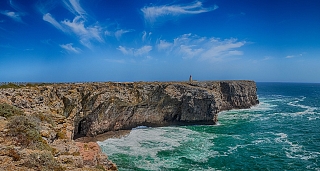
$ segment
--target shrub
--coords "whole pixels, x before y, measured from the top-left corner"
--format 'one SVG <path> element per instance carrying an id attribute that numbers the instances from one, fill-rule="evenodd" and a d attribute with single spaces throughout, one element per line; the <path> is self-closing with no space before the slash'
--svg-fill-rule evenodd
<path id="1" fill-rule="evenodd" d="M 44 121 L 52 125 L 53 126 L 55 126 L 55 124 L 51 116 L 51 115 L 43 113 L 36 113 L 35 116 L 36 117 L 40 119 L 42 121 Z"/>
<path id="2" fill-rule="evenodd" d="M 37 118 L 30 116 L 29 117 L 25 116 L 13 116 L 9 121 L 7 125 L 8 130 L 9 128 L 8 135 L 14 137 L 15 142 L 23 147 L 27 147 L 33 149 L 47 150 L 51 151 L 51 147 L 47 144 L 45 140 L 43 140 L 40 134 L 39 129 L 39 121 Z"/>
<path id="3" fill-rule="evenodd" d="M 100 165 L 96 165 L 96 167 L 94 168 L 99 169 L 105 171 L 107 170 L 102 166 Z"/>
<path id="4" fill-rule="evenodd" d="M 58 139 L 67 139 L 67 137 L 66 133 L 62 130 L 61 129 L 58 133 L 57 131 L 57 135 Z"/>
<path id="5" fill-rule="evenodd" d="M 28 158 L 28 159 L 24 164 L 26 167 L 31 168 L 38 170 L 49 170 L 58 171 L 65 170 L 54 158 L 52 154 L 48 151 L 42 151 L 44 152 L 35 153 L 31 153 Z"/>
<path id="6" fill-rule="evenodd" d="M 13 83 L 7 83 L 9 84 L 4 84 L 0 86 L 0 88 L 20 88 L 20 86 Z"/>
<path id="7" fill-rule="evenodd" d="M 22 110 L 14 106 L 8 105 L 10 104 L 0 103 L 0 116 L 8 118 L 13 116 L 16 115 L 22 115 L 24 114 Z"/>

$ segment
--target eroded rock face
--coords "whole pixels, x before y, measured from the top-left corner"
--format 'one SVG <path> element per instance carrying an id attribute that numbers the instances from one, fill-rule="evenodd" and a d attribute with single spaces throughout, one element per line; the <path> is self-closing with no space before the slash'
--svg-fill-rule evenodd
<path id="1" fill-rule="evenodd" d="M 55 84 L 35 87 L 15 89 L 0 89 L 0 99 L 5 102 L 23 109 L 26 113 L 45 112 L 55 114 L 56 122 L 63 124 L 63 128 L 66 132 L 67 138 L 72 139 L 76 135 L 92 136 L 109 131 L 128 129 L 141 125 L 152 126 L 163 126 L 175 124 L 214 124 L 218 118 L 217 114 L 221 111 L 233 109 L 248 108 L 259 103 L 256 92 L 256 84 L 252 81 L 209 81 L 207 82 L 145 82 L 123 83 L 114 83 L 110 82 L 104 83 L 61 84 Z"/>

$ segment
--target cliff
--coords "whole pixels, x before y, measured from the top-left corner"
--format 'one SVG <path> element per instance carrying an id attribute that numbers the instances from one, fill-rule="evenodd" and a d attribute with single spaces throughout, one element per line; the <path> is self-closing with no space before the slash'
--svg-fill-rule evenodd
<path id="1" fill-rule="evenodd" d="M 0 89 L 0 103 L 5 103 L 16 107 L 22 109 L 27 116 L 35 115 L 40 113 L 46 116 L 50 116 L 54 122 L 50 127 L 50 123 L 41 124 L 42 136 L 48 144 L 56 149 L 61 150 L 61 144 L 69 145 L 72 144 L 74 148 L 79 150 L 72 140 L 76 137 L 85 136 L 94 136 L 106 132 L 133 128 L 140 125 L 151 126 L 181 125 L 194 124 L 215 124 L 218 119 L 218 113 L 224 110 L 248 108 L 259 103 L 256 92 L 256 84 L 252 81 L 210 81 L 206 82 L 143 82 L 121 83 L 108 82 L 104 83 L 86 83 L 64 84 L 54 84 L 38 86 L 27 86 L 20 88 L 12 88 Z M 62 132 L 65 136 L 62 141 L 58 136 L 57 132 Z M 85 164 L 78 164 L 77 167 L 81 167 Z M 96 163 L 90 165 L 99 164 L 98 158 Z M 58 152 L 57 159 L 61 156 Z M 109 162 L 110 168 L 113 167 Z"/>

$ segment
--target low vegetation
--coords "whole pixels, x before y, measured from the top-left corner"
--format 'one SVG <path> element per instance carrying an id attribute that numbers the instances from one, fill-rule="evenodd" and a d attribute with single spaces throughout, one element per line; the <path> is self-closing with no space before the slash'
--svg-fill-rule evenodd
<path id="1" fill-rule="evenodd" d="M 30 154 L 28 154 L 24 160 L 25 162 L 21 165 L 23 166 L 37 170 L 47 170 L 58 171 L 65 170 L 60 164 L 53 156 L 55 153 L 56 149 L 52 148 L 42 137 L 40 133 L 40 127 L 41 121 L 45 121 L 49 123 L 54 124 L 51 117 L 48 115 L 41 113 L 30 116 L 26 116 L 22 110 L 16 107 L 6 104 L 0 103 L 0 116 L 5 117 L 7 121 L 6 127 L 8 131 L 6 133 L 7 137 L 11 139 L 16 146 L 33 150 Z M 16 149 L 11 147 L 7 147 L 3 153 L 11 157 L 13 161 L 19 161 L 22 157 Z"/>
<path id="2" fill-rule="evenodd" d="M 26 167 L 31 168 L 38 170 L 42 170 L 59 171 L 65 170 L 65 168 L 61 167 L 61 165 L 56 161 L 51 153 L 47 151 L 42 151 L 40 152 L 31 153 L 28 159 L 24 164 Z"/>
<path id="3" fill-rule="evenodd" d="M 36 117 L 40 119 L 40 121 L 44 122 L 42 121 L 44 121 L 52 125 L 53 126 L 55 126 L 55 124 L 52 117 L 51 116 L 51 115 L 44 113 L 36 113 L 35 116 Z"/>
<path id="4" fill-rule="evenodd" d="M 14 106 L 9 105 L 4 103 L 0 103 L 0 116 L 7 118 L 12 117 L 10 116 L 14 116 L 23 115 L 23 111 L 20 109 Z"/>
<path id="5" fill-rule="evenodd" d="M 51 151 L 50 147 L 42 137 L 40 134 L 40 130 L 39 126 L 41 121 L 37 118 L 33 116 L 26 116 L 22 115 L 20 116 L 12 116 L 9 121 L 7 125 L 8 130 L 9 130 L 7 134 L 11 137 L 17 143 L 15 144 L 23 147 L 32 149 L 47 150 Z"/>
<path id="6" fill-rule="evenodd" d="M 52 83 L 14 83 L 8 82 L 10 83 L 1 83 L 0 85 L 0 89 L 3 88 L 13 88 L 15 89 L 25 87 L 34 87 L 48 85 Z"/>

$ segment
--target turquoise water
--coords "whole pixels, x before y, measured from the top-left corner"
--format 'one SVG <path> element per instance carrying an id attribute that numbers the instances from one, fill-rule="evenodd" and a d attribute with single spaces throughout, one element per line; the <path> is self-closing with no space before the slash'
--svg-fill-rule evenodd
<path id="1" fill-rule="evenodd" d="M 178 171 L 191 170 L 316 170 L 320 171 L 320 84 L 267 83 L 257 83 L 260 104 L 249 109 L 241 110 L 235 110 L 219 113 L 219 124 L 214 126 L 205 126 L 197 125 L 193 126 L 148 128 L 142 127 L 132 130 L 130 134 L 120 139 L 109 139 L 103 142 L 98 142 L 104 152 L 106 152 L 110 159 L 117 164 L 120 171 L 133 170 L 143 171 L 148 170 L 174 170 Z"/>

